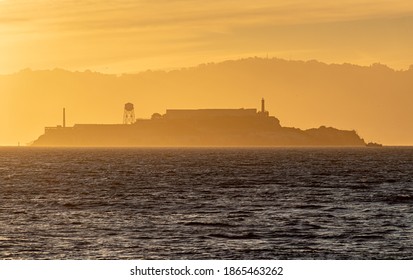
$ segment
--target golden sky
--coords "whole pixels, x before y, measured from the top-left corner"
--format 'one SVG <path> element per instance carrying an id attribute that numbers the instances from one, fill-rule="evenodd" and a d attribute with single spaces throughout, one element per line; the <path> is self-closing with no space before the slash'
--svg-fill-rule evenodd
<path id="1" fill-rule="evenodd" d="M 407 69 L 413 64 L 413 0 L 407 0 L 127 0 L 0 0 L 0 145 L 14 145 L 19 142 L 28 143 L 43 133 L 43 127 L 60 123 L 62 107 L 68 107 L 68 125 L 76 123 L 117 123 L 121 120 L 123 104 L 129 102 L 137 104 L 137 117 L 149 118 L 152 112 L 163 112 L 168 108 L 220 108 L 255 107 L 262 96 L 268 99 L 268 110 L 280 119 L 284 125 L 306 129 L 324 124 L 342 129 L 357 129 L 365 139 L 396 145 L 413 143 L 412 115 L 409 105 L 413 103 L 411 92 L 413 85 L 408 77 L 412 71 L 398 72 L 397 79 L 385 68 L 369 69 L 380 77 L 369 82 L 352 80 L 343 73 L 332 78 L 330 88 L 322 78 L 311 90 L 291 77 L 285 81 L 275 75 L 265 89 L 258 78 L 269 69 L 262 69 L 244 80 L 255 78 L 243 88 L 238 88 L 235 81 L 219 80 L 214 84 L 207 83 L 212 78 L 206 75 L 205 80 L 196 82 L 187 77 L 182 81 L 172 78 L 166 82 L 160 78 L 154 86 L 149 75 L 143 74 L 130 84 L 119 76 L 101 77 L 90 72 L 82 74 L 54 73 L 24 71 L 14 75 L 5 75 L 29 68 L 34 70 L 62 68 L 71 71 L 93 71 L 112 74 L 135 73 L 149 69 L 171 69 L 194 66 L 199 64 L 251 57 L 276 57 L 287 60 L 317 60 L 327 63 L 348 63 L 368 66 L 378 62 L 398 70 Z M 348 78 L 349 82 L 339 82 Z"/>
<path id="2" fill-rule="evenodd" d="M 214 1 L 194 0 L 121 0 L 117 1 L 99 0 L 78 1 L 72 0 L 0 0 L 0 74 L 12 73 L 28 67 L 34 69 L 52 69 L 57 67 L 72 70 L 91 70 L 109 73 L 135 72 L 147 69 L 166 69 L 196 65 L 200 63 L 252 56 L 266 56 L 290 59 L 315 59 L 326 62 L 346 62 L 364 65 L 380 62 L 397 69 L 407 69 L 413 62 L 413 2 L 409 0 L 336 0 L 332 1 L 316 0 L 225 0 Z"/>

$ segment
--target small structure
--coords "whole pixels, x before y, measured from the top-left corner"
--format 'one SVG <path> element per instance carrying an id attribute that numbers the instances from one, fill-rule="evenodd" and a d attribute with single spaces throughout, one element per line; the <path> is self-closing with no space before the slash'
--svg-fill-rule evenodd
<path id="1" fill-rule="evenodd" d="M 135 119 L 134 106 L 132 103 L 126 103 L 124 107 L 124 113 L 123 124 L 131 124 L 135 123 Z"/>

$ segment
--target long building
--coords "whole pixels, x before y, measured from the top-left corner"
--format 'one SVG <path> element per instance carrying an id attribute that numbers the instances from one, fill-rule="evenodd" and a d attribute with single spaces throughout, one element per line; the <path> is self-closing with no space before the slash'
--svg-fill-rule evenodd
<path id="1" fill-rule="evenodd" d="M 222 117 L 220 118 L 231 117 L 255 117 L 257 114 L 257 109 L 246 109 L 242 108 L 240 109 L 197 109 L 193 110 L 185 109 L 170 109 L 166 110 L 165 118 L 170 119 L 188 119 L 195 118 L 200 119 L 211 118 Z"/>

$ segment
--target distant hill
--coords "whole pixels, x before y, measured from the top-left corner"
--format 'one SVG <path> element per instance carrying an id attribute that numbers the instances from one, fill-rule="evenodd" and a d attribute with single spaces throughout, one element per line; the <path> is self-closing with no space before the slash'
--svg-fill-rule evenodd
<path id="1" fill-rule="evenodd" d="M 61 109 L 66 106 L 68 126 L 77 123 L 118 123 L 122 121 L 124 102 L 134 102 L 137 117 L 149 119 L 153 112 L 164 113 L 166 108 L 259 108 L 261 96 L 266 99 L 267 109 L 273 115 L 280 119 L 282 125 L 306 129 L 323 125 L 350 130 L 354 129 L 367 141 L 373 141 L 388 144 L 413 144 L 413 115 L 411 108 L 413 97 L 413 68 L 403 71 L 396 71 L 378 63 L 368 67 L 346 64 L 327 64 L 316 61 L 290 61 L 279 59 L 248 58 L 239 60 L 205 64 L 194 67 L 170 71 L 148 71 L 136 74 L 110 75 L 91 72 L 72 72 L 59 69 L 38 71 L 24 70 L 14 74 L 0 76 L 0 144 L 13 144 L 30 142 L 43 133 L 44 126 L 51 126 L 61 123 Z"/>

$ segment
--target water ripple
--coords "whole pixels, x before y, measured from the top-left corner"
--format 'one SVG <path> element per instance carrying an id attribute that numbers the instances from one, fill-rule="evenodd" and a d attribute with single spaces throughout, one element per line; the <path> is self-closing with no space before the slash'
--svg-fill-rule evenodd
<path id="1" fill-rule="evenodd" d="M 0 148 L 0 259 L 7 259 L 396 259 L 411 259 L 413 255 L 413 148 L 351 149 L 80 149 Z"/>

